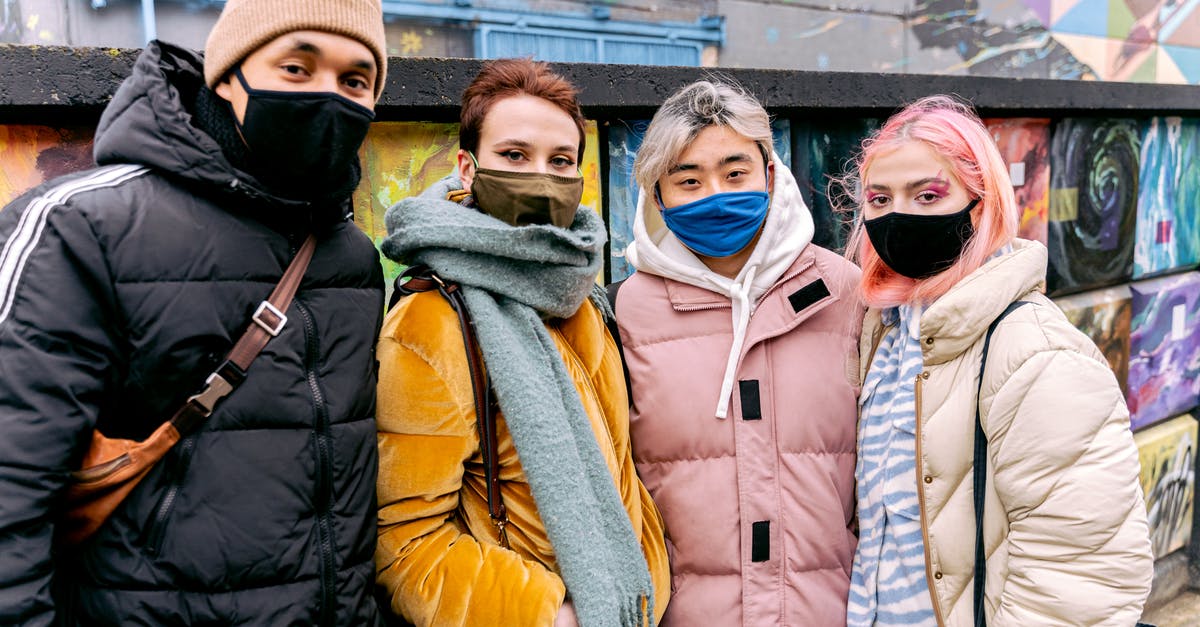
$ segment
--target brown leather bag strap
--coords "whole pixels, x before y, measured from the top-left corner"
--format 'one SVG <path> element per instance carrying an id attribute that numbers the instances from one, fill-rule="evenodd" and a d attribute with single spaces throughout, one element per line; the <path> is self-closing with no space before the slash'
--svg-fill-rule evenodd
<path id="1" fill-rule="evenodd" d="M 212 412 L 217 403 L 228 395 L 242 383 L 251 364 L 272 337 L 276 337 L 289 320 L 284 313 L 290 305 L 312 258 L 316 243 L 315 236 L 309 235 L 293 258 L 281 279 L 267 299 L 260 303 L 251 317 L 251 323 L 228 354 L 223 364 L 207 378 L 203 389 L 191 397 L 170 420 L 180 433 L 185 435 L 195 430 Z"/>
<path id="2" fill-rule="evenodd" d="M 393 306 L 400 296 L 436 289 L 446 299 L 457 316 L 463 336 L 472 386 L 477 424 L 484 463 L 489 514 L 499 533 L 500 545 L 509 548 L 506 529 L 508 518 L 500 487 L 496 403 L 474 331 L 470 315 L 459 285 L 442 279 L 427 266 L 413 266 L 396 279 L 393 301 Z"/>

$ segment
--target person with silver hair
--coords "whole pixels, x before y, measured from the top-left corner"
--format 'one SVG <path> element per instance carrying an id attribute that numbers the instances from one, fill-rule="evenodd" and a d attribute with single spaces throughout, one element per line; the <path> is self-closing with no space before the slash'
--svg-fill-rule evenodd
<path id="1" fill-rule="evenodd" d="M 661 622 L 665 625 L 843 625 L 856 538 L 853 529 L 858 340 L 863 308 L 855 288 L 861 274 L 851 262 L 811 243 L 815 225 L 794 177 L 773 151 L 770 118 L 759 102 L 736 85 L 703 79 L 685 87 L 662 104 L 648 128 L 634 166 L 640 190 L 632 243 L 625 253 L 637 272 L 610 288 L 631 381 L 631 434 L 636 468 L 664 516 L 672 565 L 672 599 Z"/>

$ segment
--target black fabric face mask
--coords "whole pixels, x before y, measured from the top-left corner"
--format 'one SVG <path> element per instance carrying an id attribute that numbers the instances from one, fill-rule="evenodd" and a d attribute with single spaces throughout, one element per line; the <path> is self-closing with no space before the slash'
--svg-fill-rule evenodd
<path id="1" fill-rule="evenodd" d="M 239 67 L 234 73 L 248 96 L 244 117 L 238 127 L 249 150 L 247 157 L 252 173 L 278 195 L 288 199 L 314 201 L 352 193 L 359 180 L 358 151 L 374 118 L 373 111 L 342 96 L 329 92 L 295 92 L 251 89 Z"/>
<path id="2" fill-rule="evenodd" d="M 943 215 L 922 215 L 893 212 L 864 222 L 865 229 L 876 252 L 884 263 L 897 273 L 913 279 L 923 279 L 936 275 L 952 266 L 974 234 L 974 230 L 970 214 L 981 199 L 975 198 L 960 212 Z"/>

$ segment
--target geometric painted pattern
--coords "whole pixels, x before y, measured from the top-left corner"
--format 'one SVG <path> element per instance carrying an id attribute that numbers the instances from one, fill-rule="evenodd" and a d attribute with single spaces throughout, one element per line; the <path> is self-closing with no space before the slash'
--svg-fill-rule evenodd
<path id="1" fill-rule="evenodd" d="M 1080 62 L 1090 67 L 1100 80 L 1169 83 L 1200 83 L 1200 3 L 1193 0 L 1160 1 L 1150 0 L 1024 0 L 1024 4 L 1041 22 L 1055 41 L 1066 48 Z M 983 0 L 981 9 L 1002 0 Z"/>

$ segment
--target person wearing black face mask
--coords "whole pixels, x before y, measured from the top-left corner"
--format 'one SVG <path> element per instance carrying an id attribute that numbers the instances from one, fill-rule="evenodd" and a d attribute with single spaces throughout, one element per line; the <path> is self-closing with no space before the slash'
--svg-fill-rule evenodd
<path id="1" fill-rule="evenodd" d="M 379 582 L 396 614 L 416 625 L 651 625 L 661 617 L 670 593 L 669 569 L 661 518 L 635 470 L 629 447 L 629 416 L 620 354 L 606 327 L 607 299 L 595 282 L 603 266 L 606 226 L 594 210 L 580 205 L 583 187 L 579 164 L 584 148 L 583 120 L 574 86 L 542 64 L 524 58 L 489 61 L 463 93 L 458 170 L 417 197 L 405 199 L 388 210 L 382 251 L 391 259 L 433 272 L 424 283 L 449 285 L 446 297 L 437 290 L 416 293 L 400 283 L 379 343 Z M 468 355 L 481 357 L 487 378 L 473 376 Z M 461 295 L 465 322 L 448 303 L 450 292 Z M 495 398 L 490 410 L 477 411 L 476 399 Z M 477 339 L 478 352 L 466 342 L 467 332 Z"/>
<path id="2" fill-rule="evenodd" d="M 375 346 L 382 315 L 383 276 L 373 244 L 347 217 L 360 172 L 356 156 L 384 83 L 386 58 L 380 0 L 227 0 L 203 56 L 165 42 L 150 42 L 100 120 L 94 147 L 99 168 L 49 181 L 0 210 L 0 445 L 0 624 L 98 624 L 381 625 L 374 596 L 376 434 L 374 418 Z M 77 470 L 94 430 L 110 438 L 143 440 L 200 391 L 220 392 L 220 381 L 235 387 L 157 463 L 84 544 L 65 544 L 59 508 L 70 472 Z M 255 315 L 270 338 L 248 370 L 223 360 L 262 303 L 309 240 L 316 248 L 290 305 L 277 316 Z"/>
<path id="3" fill-rule="evenodd" d="M 943 95 L 911 103 L 868 139 L 847 186 L 859 200 L 857 224 L 847 251 L 864 269 L 859 289 L 870 308 L 863 322 L 860 409 L 855 477 L 860 534 L 851 575 L 847 626 L 856 627 L 903 624 L 1044 625 L 1056 624 L 1135 625 L 1153 579 L 1153 560 L 1139 478 L 1139 465 L 1124 397 L 1102 354 L 1043 293 L 1048 252 L 1042 243 L 1017 239 L 1018 208 L 1006 167 L 986 127 L 969 107 Z"/>

